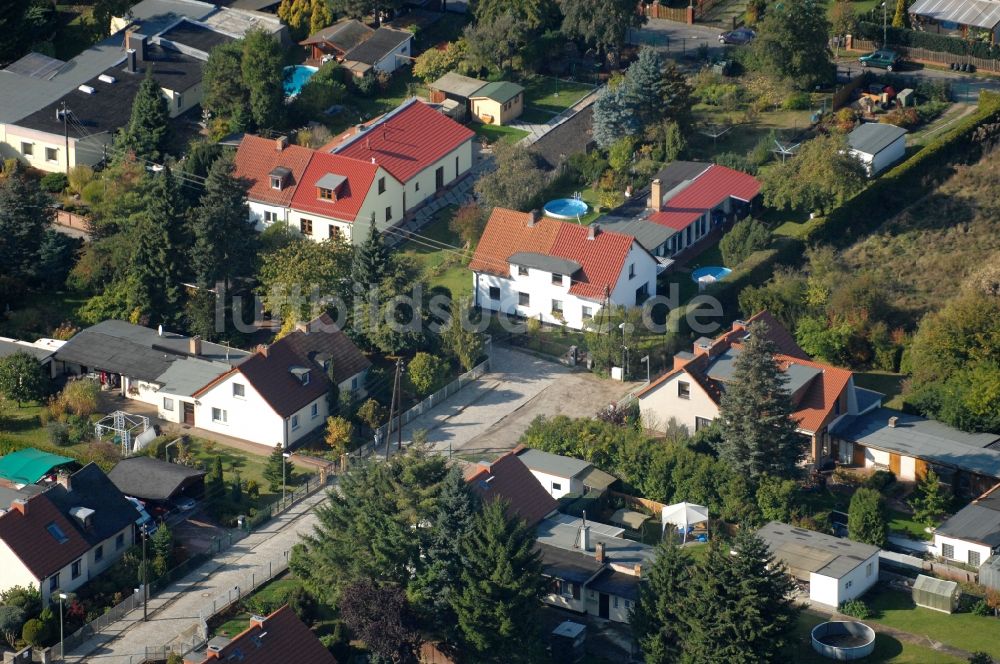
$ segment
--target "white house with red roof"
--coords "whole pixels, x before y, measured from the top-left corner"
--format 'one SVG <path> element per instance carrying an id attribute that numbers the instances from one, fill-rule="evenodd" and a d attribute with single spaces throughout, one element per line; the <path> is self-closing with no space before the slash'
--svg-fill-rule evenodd
<path id="1" fill-rule="evenodd" d="M 276 222 L 285 222 L 292 228 L 317 241 L 340 237 L 349 242 L 359 242 L 365 238 L 371 223 L 382 229 L 399 224 L 405 216 L 467 174 L 472 166 L 472 131 L 416 99 L 410 99 L 394 110 L 366 124 L 352 128 L 319 150 L 288 145 L 284 139 L 271 140 L 249 135 L 244 138 L 236 154 L 236 175 L 250 182 L 248 194 L 251 218 L 260 230 Z"/>
<path id="2" fill-rule="evenodd" d="M 830 429 L 844 417 L 867 412 L 879 406 L 883 395 L 854 386 L 852 371 L 812 361 L 798 346 L 789 332 L 765 310 L 746 321 L 735 321 L 730 330 L 714 339 L 703 337 L 694 341 L 693 352 L 681 352 L 675 355 L 673 368 L 653 381 L 636 394 L 644 421 L 649 428 L 660 431 L 671 418 L 694 432 L 708 425 L 719 416 L 721 399 L 727 382 L 732 378 L 734 367 L 752 323 L 762 321 L 767 324 L 769 338 L 779 349 L 774 358 L 787 378 L 786 388 L 790 394 L 799 433 L 810 439 L 810 460 L 817 462 L 829 457 L 832 452 Z"/>
<path id="3" fill-rule="evenodd" d="M 503 208 L 494 208 L 469 267 L 473 272 L 475 304 L 483 308 L 581 329 L 606 305 L 637 306 L 656 293 L 657 261 L 630 235 L 605 231 L 596 223 L 588 227 Z"/>
<path id="4" fill-rule="evenodd" d="M 666 166 L 653 177 L 646 209 L 636 218 L 605 220 L 604 224 L 607 229 L 632 235 L 654 256 L 668 259 L 707 237 L 713 229 L 731 220 L 745 216 L 750 211 L 752 202 L 760 194 L 760 183 L 752 176 L 723 166 L 701 162 L 675 161 Z"/>

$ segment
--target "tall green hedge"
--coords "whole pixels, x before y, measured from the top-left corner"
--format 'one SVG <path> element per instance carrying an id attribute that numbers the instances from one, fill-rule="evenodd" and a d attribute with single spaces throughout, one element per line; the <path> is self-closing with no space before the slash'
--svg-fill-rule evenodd
<path id="1" fill-rule="evenodd" d="M 977 111 L 960 122 L 950 130 L 932 141 L 916 154 L 884 174 L 868 187 L 834 210 L 831 214 L 808 230 L 805 238 L 809 243 L 821 242 L 844 247 L 877 228 L 890 218 L 950 177 L 956 164 L 976 162 L 982 156 L 984 146 L 988 146 L 1000 133 L 1000 94 L 983 90 L 980 95 Z"/>
<path id="2" fill-rule="evenodd" d="M 898 46 L 919 48 L 962 56 L 969 55 L 971 46 L 971 56 L 987 59 L 1000 59 L 1000 46 L 994 46 L 988 43 L 980 41 L 969 42 L 957 37 L 903 28 L 897 28 L 889 26 L 886 30 L 886 38 L 889 46 Z M 883 35 L 883 25 L 859 20 L 853 37 L 881 42 Z"/>

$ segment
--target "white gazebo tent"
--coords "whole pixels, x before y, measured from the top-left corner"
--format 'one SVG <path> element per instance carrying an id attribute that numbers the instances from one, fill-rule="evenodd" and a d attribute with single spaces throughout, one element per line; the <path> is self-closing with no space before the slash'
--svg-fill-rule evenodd
<path id="1" fill-rule="evenodd" d="M 684 502 L 664 507 L 662 514 L 663 531 L 665 531 L 668 523 L 683 528 L 683 538 L 686 543 L 688 527 L 694 524 L 708 521 L 708 508 L 700 505 Z"/>

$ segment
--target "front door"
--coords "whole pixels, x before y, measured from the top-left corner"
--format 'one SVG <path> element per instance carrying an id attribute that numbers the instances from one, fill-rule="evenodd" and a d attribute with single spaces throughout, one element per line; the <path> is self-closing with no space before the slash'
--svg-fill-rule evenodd
<path id="1" fill-rule="evenodd" d="M 441 190 L 444 186 L 444 171 L 443 166 L 436 169 L 435 173 L 436 183 L 436 189 L 437 191 Z"/>
<path id="2" fill-rule="evenodd" d="M 184 424 L 193 426 L 195 422 L 194 419 L 194 404 L 189 402 L 183 402 L 183 422 Z"/>
<path id="3" fill-rule="evenodd" d="M 609 595 L 604 593 L 600 593 L 599 598 L 599 617 L 605 619 L 609 619 Z"/>

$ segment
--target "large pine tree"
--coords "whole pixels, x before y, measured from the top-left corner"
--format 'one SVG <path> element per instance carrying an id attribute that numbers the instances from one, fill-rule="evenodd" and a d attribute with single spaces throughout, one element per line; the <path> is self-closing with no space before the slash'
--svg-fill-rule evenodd
<path id="1" fill-rule="evenodd" d="M 538 645 L 538 609 L 544 586 L 540 553 L 535 548 L 535 531 L 522 520 L 507 518 L 505 501 L 498 499 L 486 505 L 476 518 L 470 533 L 461 546 L 464 562 L 460 591 L 452 596 L 452 608 L 456 613 L 462 647 L 473 660 L 483 662 L 511 662 L 534 661 Z"/>
<path id="2" fill-rule="evenodd" d="M 243 85 L 248 95 L 250 117 L 255 127 L 272 129 L 280 126 L 284 116 L 283 57 L 282 47 L 275 37 L 261 30 L 253 30 L 246 35 L 243 41 L 243 51 L 241 66 Z"/>
<path id="3" fill-rule="evenodd" d="M 732 553 L 713 542 L 708 555 L 695 571 L 687 593 L 678 608 L 684 624 L 682 661 L 686 664 L 714 664 L 719 661 L 734 664 L 766 664 L 780 661 L 780 655 L 795 627 L 798 610 L 789 596 L 794 587 L 784 565 L 777 561 L 760 538 L 748 531 L 742 531 L 735 541 Z"/>
<path id="4" fill-rule="evenodd" d="M 390 253 L 386 247 L 381 233 L 373 220 L 369 225 L 368 237 L 355 249 L 351 272 L 352 279 L 356 293 L 363 295 L 370 289 L 381 285 L 384 280 L 389 273 L 390 265 Z"/>
<path id="5" fill-rule="evenodd" d="M 135 321 L 151 325 L 163 324 L 176 329 L 182 322 L 185 292 L 183 285 L 185 259 L 184 254 L 188 243 L 179 188 L 170 168 L 166 167 L 161 173 L 149 175 L 145 188 L 142 209 L 134 218 L 131 230 L 137 239 L 137 248 L 130 269 L 135 288 L 131 296 L 130 305 Z"/>
<path id="6" fill-rule="evenodd" d="M 667 538 L 658 546 L 656 559 L 649 571 L 647 583 L 641 584 L 639 599 L 634 608 L 630 621 L 634 636 L 641 647 L 646 664 L 671 664 L 678 661 L 681 652 L 683 628 L 678 609 L 687 592 L 692 562 L 689 556 L 676 543 L 672 538 Z"/>
<path id="7" fill-rule="evenodd" d="M 797 433 L 790 396 L 785 386 L 787 379 L 774 358 L 778 348 L 767 337 L 768 329 L 764 323 L 758 322 L 751 325 L 741 351 L 735 360 L 733 374 L 727 385 L 720 404 L 720 429 L 722 438 L 719 447 L 719 456 L 739 472 L 755 477 L 764 474 L 787 478 L 798 475 L 797 464 L 804 458 L 807 440 Z"/>
<path id="8" fill-rule="evenodd" d="M 427 566 L 425 572 L 417 582 L 417 594 L 422 605 L 423 612 L 427 614 L 433 626 L 452 641 L 457 635 L 457 619 L 450 603 L 452 597 L 461 588 L 461 574 L 463 567 L 462 545 L 473 524 L 479 505 L 458 467 L 453 467 L 445 479 L 438 497 L 437 510 L 424 556 Z"/>
<path id="9" fill-rule="evenodd" d="M 218 158 L 210 167 L 199 206 L 192 210 L 190 217 L 194 240 L 191 259 L 196 281 L 202 287 L 211 288 L 221 283 L 222 290 L 215 293 L 216 298 L 220 297 L 225 311 L 225 331 L 233 330 L 233 295 L 246 295 L 249 281 L 254 274 L 259 237 L 253 228 L 246 200 L 247 183 L 233 176 L 234 167 L 231 155 Z"/>
<path id="10" fill-rule="evenodd" d="M 132 104 L 131 119 L 120 135 L 119 146 L 128 152 L 134 153 L 137 158 L 158 161 L 163 157 L 169 136 L 169 122 L 170 118 L 166 98 L 162 93 L 159 85 L 153 77 L 151 69 L 147 69 L 146 75 L 137 92 Z"/>
<path id="11" fill-rule="evenodd" d="M 15 174 L 0 181 L 0 267 L 0 297 L 14 297 L 36 273 L 48 224 L 51 218 L 50 202 L 38 185 L 37 180 L 24 178 Z"/>

